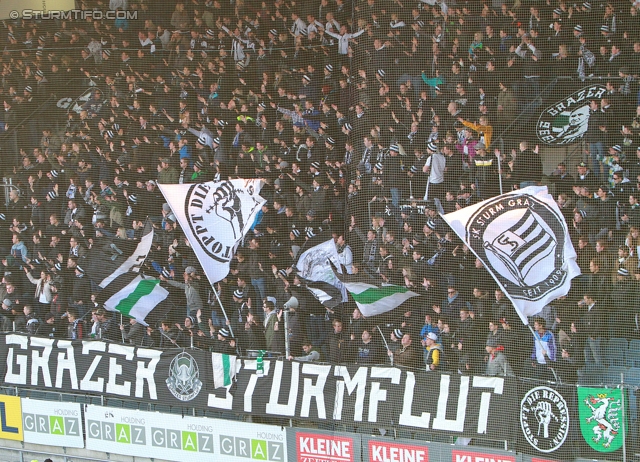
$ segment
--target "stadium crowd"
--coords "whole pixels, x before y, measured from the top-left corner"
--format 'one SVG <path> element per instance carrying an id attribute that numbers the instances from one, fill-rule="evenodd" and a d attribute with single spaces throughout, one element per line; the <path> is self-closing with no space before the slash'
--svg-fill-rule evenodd
<path id="1" fill-rule="evenodd" d="M 86 0 L 81 7 L 136 12 L 137 18 L 108 21 L 5 20 L 1 28 L 2 169 L 15 186 L 0 217 L 0 246 L 4 275 L 0 289 L 2 329 L 77 340 L 91 336 L 162 348 L 195 347 L 230 353 L 258 350 L 285 352 L 285 335 L 291 347 L 290 357 L 305 361 L 388 363 L 410 367 L 499 375 L 550 375 L 549 364 L 572 383 L 584 362 L 602 363 L 601 338 L 637 336 L 636 314 L 640 284 L 640 109 L 636 79 L 640 73 L 640 32 L 636 2 L 495 1 L 279 0 L 261 2 L 212 0 L 205 1 Z M 568 221 L 582 274 L 567 297 L 551 303 L 531 322 L 540 341 L 535 341 L 486 270 L 439 216 L 506 191 L 535 184 L 547 184 Z M 235 256 L 228 277 L 215 286 L 229 319 L 224 315 L 191 248 L 157 186 L 237 178 L 263 178 L 262 196 L 268 200 Z M 546 176 L 537 144 L 509 131 L 510 124 L 552 78 L 565 77 L 578 81 L 595 76 L 609 91 L 591 102 L 584 160 L 573 173 L 562 162 Z M 178 289 L 177 305 L 164 322 L 149 327 L 114 316 L 96 303 L 96 288 L 83 264 L 87 254 L 106 245 L 121 253 L 136 246 L 149 216 L 157 236 L 143 271 Z M 323 233 L 334 238 L 346 271 L 406 287 L 420 294 L 387 314 L 365 319 L 352 301 L 329 310 L 305 291 L 293 265 L 306 240 Z M 28 117 L 46 101 L 79 96 L 84 87 L 92 89 L 76 110 L 53 109 Z M 286 330 L 282 311 L 289 312 Z"/>

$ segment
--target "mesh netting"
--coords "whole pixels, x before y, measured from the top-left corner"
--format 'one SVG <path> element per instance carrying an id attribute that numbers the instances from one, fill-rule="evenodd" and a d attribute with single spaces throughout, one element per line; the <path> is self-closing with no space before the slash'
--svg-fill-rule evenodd
<path id="1" fill-rule="evenodd" d="M 5 279 L 2 288 L 2 329 L 76 340 L 91 335 L 135 345 L 191 348 L 255 357 L 260 349 L 300 360 L 335 364 L 390 365 L 451 374 L 505 376 L 564 383 L 617 384 L 620 371 L 636 380 L 640 359 L 637 346 L 638 246 L 640 219 L 636 183 L 640 178 L 637 102 L 640 43 L 636 3 L 499 2 L 343 0 L 285 1 L 83 2 L 73 18 L 54 12 L 21 20 L 5 19 L 0 34 L 4 110 L 0 123 L 5 200 L 0 237 Z M 546 185 L 565 218 L 581 272 L 567 296 L 548 303 L 530 323 L 535 335 L 523 325 L 508 297 L 466 244 L 441 217 L 504 193 L 533 185 Z M 231 178 L 262 178 L 264 203 L 237 249 L 226 278 L 210 286 L 201 259 L 157 185 L 222 182 Z M 166 285 L 168 304 L 125 319 L 102 309 L 106 277 L 129 257 L 142 257 L 129 267 Z M 337 250 L 335 270 L 344 272 L 341 284 L 318 252 L 332 238 Z M 135 254 L 152 227 L 154 244 L 142 255 Z M 110 7 L 116 19 L 98 19 Z M 511 234 L 501 244 L 519 244 Z"/>

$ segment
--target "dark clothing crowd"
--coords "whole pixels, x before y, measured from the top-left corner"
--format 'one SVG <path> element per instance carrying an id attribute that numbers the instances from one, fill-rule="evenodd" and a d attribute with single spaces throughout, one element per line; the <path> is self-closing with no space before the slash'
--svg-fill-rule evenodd
<path id="1" fill-rule="evenodd" d="M 209 0 L 151 2 L 146 0 L 79 1 L 83 9 L 118 9 L 132 14 L 112 21 L 5 20 L 0 27 L 0 94 L 5 108 L 0 120 L 2 171 L 12 182 L 0 220 L 0 246 L 4 276 L 0 291 L 2 329 L 60 338 L 94 338 L 162 348 L 191 347 L 244 356 L 260 349 L 300 360 L 381 364 L 494 375 L 560 376 L 571 382 L 584 363 L 602 364 L 601 338 L 635 337 L 639 288 L 640 210 L 640 110 L 637 80 L 640 70 L 640 26 L 635 2 L 498 1 L 278 0 L 265 2 Z M 527 331 L 489 273 L 440 217 L 512 189 L 545 183 L 565 216 L 582 270 L 569 295 L 546 306 Z M 231 178 L 262 178 L 265 203 L 235 255 L 228 276 L 212 287 L 157 184 L 190 184 Z M 162 322 L 147 326 L 105 310 L 98 302 L 98 288 L 85 262 L 96 249 L 112 248 L 114 258 L 137 247 L 148 219 L 154 226 L 154 244 L 141 270 L 172 291 L 175 307 Z M 327 308 L 312 296 L 296 273 L 295 262 L 307 240 L 323 234 L 334 239 L 345 271 L 370 277 L 373 284 L 400 284 L 420 294 L 388 313 L 365 319 L 352 300 Z M 564 111 L 554 136 L 585 143 L 584 161 L 574 171 L 561 161 L 553 172 L 543 172 L 542 146 L 509 130 L 514 120 L 531 105 L 549 82 L 560 77 L 586 83 L 595 77 L 608 89 L 579 114 Z M 44 113 L 36 111 L 49 101 L 58 102 Z"/>

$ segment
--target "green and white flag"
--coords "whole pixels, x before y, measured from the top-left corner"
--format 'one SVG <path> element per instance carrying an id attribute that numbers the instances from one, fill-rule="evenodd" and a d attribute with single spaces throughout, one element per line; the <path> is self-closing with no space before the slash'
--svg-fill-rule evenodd
<path id="1" fill-rule="evenodd" d="M 577 390 L 581 433 L 589 446 L 596 451 L 606 453 L 613 452 L 621 448 L 623 443 L 623 437 L 627 430 L 623 411 L 625 403 L 625 396 L 623 390 L 617 389 L 578 387 Z"/>
<path id="2" fill-rule="evenodd" d="M 419 296 L 405 287 L 389 284 L 385 284 L 378 286 L 361 282 L 348 282 L 344 284 L 363 316 L 367 318 L 378 314 L 382 314 L 397 308 L 412 297 Z"/>
<path id="3" fill-rule="evenodd" d="M 368 317 L 381 314 L 386 313 L 398 307 L 408 300 L 420 295 L 402 286 L 384 283 L 381 278 L 375 278 L 367 273 L 357 274 L 347 274 L 346 271 L 340 271 L 332 264 L 334 274 L 342 283 L 343 286 L 356 303 L 363 316 Z"/>
<path id="4" fill-rule="evenodd" d="M 117 277 L 99 293 L 98 302 L 103 304 L 107 310 L 120 313 L 124 316 L 134 318 L 143 325 L 149 325 L 149 318 L 153 313 L 153 318 L 161 319 L 172 308 L 168 299 L 169 293 L 166 289 L 160 286 L 160 280 L 148 277 L 144 277 L 135 273 L 126 273 Z"/>
<path id="5" fill-rule="evenodd" d="M 387 284 L 378 285 L 362 282 L 342 282 L 356 303 L 364 317 L 368 317 L 385 313 L 392 310 L 411 298 L 420 295 L 402 286 Z"/>
<path id="6" fill-rule="evenodd" d="M 236 374 L 236 356 L 218 353 L 212 353 L 213 376 L 214 384 L 214 388 L 229 387 L 232 383 Z"/>

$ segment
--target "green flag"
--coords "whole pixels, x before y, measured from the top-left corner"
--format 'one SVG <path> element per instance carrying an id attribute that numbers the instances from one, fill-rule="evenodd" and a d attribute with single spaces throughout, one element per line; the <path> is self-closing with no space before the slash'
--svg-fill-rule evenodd
<path id="1" fill-rule="evenodd" d="M 99 292 L 97 301 L 110 311 L 118 312 L 125 316 L 135 319 L 145 326 L 164 317 L 170 310 L 172 306 L 168 299 L 169 293 L 165 288 L 161 287 L 159 279 L 144 277 L 136 273 L 128 272 L 118 276 Z"/>
<path id="2" fill-rule="evenodd" d="M 623 416 L 623 407 L 625 403 L 625 393 L 620 389 L 577 387 L 580 427 L 584 440 L 595 450 L 599 452 L 613 452 L 621 448 L 623 443 L 623 434 L 626 434 L 627 428 Z"/>

